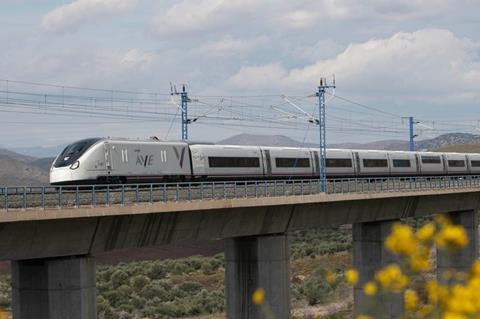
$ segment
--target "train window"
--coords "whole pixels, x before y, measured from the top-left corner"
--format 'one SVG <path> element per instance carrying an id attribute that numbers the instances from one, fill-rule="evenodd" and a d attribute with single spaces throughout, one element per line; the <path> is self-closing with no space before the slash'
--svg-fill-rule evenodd
<path id="1" fill-rule="evenodd" d="M 480 167 L 480 160 L 471 160 L 471 166 L 474 167 Z"/>
<path id="2" fill-rule="evenodd" d="M 276 167 L 284 167 L 282 168 L 289 167 L 310 167 L 310 162 L 309 158 L 275 158 L 275 161 Z"/>
<path id="3" fill-rule="evenodd" d="M 212 167 L 222 167 L 226 168 L 235 167 L 260 167 L 260 162 L 258 157 L 210 157 L 208 158 L 209 162 L 209 166 Z"/>
<path id="4" fill-rule="evenodd" d="M 448 166 L 451 167 L 465 167 L 465 161 L 463 160 L 448 160 Z"/>
<path id="5" fill-rule="evenodd" d="M 363 165 L 365 168 L 382 167 L 388 167 L 388 164 L 387 159 L 363 159 Z"/>
<path id="6" fill-rule="evenodd" d="M 440 164 L 441 162 L 440 157 L 438 156 L 422 156 L 421 159 L 423 164 Z"/>
<path id="7" fill-rule="evenodd" d="M 349 158 L 327 158 L 326 161 L 326 167 L 352 167 L 352 160 Z"/>
<path id="8" fill-rule="evenodd" d="M 411 167 L 411 161 L 408 159 L 393 159 L 393 167 Z"/>
<path id="9" fill-rule="evenodd" d="M 72 164 L 76 161 L 92 146 L 101 139 L 99 138 L 93 138 L 89 139 L 85 139 L 69 145 L 66 147 L 58 157 L 54 164 L 54 167 L 63 167 L 68 166 Z"/>

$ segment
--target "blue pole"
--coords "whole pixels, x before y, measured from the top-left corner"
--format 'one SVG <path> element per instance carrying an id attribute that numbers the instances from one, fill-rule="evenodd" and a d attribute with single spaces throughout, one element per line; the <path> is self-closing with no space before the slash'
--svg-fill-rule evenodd
<path id="1" fill-rule="evenodd" d="M 188 107 L 188 94 L 185 89 L 185 85 L 183 85 L 182 92 L 180 93 L 181 97 L 182 118 L 182 140 L 188 140 L 188 113 L 187 115 Z"/>
<path id="2" fill-rule="evenodd" d="M 327 85 L 325 78 L 320 78 L 320 85 L 316 94 L 319 100 L 319 118 L 318 122 L 319 128 L 319 144 L 320 148 L 319 159 L 319 192 L 326 192 L 327 188 L 326 170 L 326 112 L 325 97 L 326 89 L 331 88 L 335 88 L 335 83 L 332 85 Z"/>
<path id="3" fill-rule="evenodd" d="M 414 141 L 414 121 L 413 117 L 409 117 L 409 137 L 410 135 L 409 144 L 409 151 L 413 151 L 415 150 Z"/>

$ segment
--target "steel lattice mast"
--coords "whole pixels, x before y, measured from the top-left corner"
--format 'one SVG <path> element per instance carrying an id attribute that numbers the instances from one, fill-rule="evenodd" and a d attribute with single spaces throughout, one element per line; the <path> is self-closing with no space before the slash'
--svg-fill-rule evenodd
<path id="1" fill-rule="evenodd" d="M 327 188 L 326 169 L 326 106 L 325 99 L 326 89 L 335 89 L 335 79 L 333 79 L 333 85 L 328 85 L 326 79 L 321 77 L 320 82 L 316 96 L 318 96 L 319 102 L 319 139 L 320 148 L 319 159 L 319 192 L 326 192 Z"/>

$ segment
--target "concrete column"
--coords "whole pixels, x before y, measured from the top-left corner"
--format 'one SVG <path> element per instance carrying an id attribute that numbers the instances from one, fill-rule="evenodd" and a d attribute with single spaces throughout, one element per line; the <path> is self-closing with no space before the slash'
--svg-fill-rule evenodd
<path id="1" fill-rule="evenodd" d="M 73 256 L 69 257 L 12 261 L 12 285 L 13 319 L 89 319 L 96 318 L 95 259 L 90 256 Z"/>
<path id="2" fill-rule="evenodd" d="M 263 288 L 266 293 L 265 303 L 272 311 L 275 319 L 285 319 L 290 318 L 290 297 L 289 256 L 288 244 L 286 234 L 268 236 L 244 237 L 226 239 L 226 272 L 225 276 L 227 316 L 228 319 L 258 319 L 263 318 L 259 307 L 252 302 L 252 295 L 257 288 Z"/>
<path id="3" fill-rule="evenodd" d="M 389 294 L 382 297 L 380 301 L 377 296 L 377 304 L 372 304 L 372 298 L 365 296 L 362 289 L 364 284 L 368 281 L 374 279 L 375 272 L 387 265 L 397 261 L 394 255 L 388 252 L 384 247 L 384 240 L 390 234 L 392 225 L 396 221 L 380 221 L 376 222 L 369 222 L 353 224 L 353 267 L 359 271 L 359 282 L 354 288 L 354 313 L 358 314 L 370 311 L 375 308 L 375 318 L 399 318 L 403 312 L 403 294 Z"/>
<path id="4" fill-rule="evenodd" d="M 468 210 L 470 211 L 452 212 L 448 214 L 453 224 L 457 224 L 463 226 L 466 230 L 469 241 L 468 245 L 463 249 L 453 253 L 447 252 L 443 250 L 437 250 L 437 276 L 438 280 L 442 281 L 442 273 L 447 270 L 461 271 L 468 272 L 472 264 L 478 257 L 478 217 L 475 210 Z"/>

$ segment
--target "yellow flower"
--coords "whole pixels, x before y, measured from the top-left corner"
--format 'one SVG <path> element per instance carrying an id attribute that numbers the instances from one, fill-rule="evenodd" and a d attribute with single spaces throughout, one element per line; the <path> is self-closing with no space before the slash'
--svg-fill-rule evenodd
<path id="1" fill-rule="evenodd" d="M 447 249 L 452 250 L 466 246 L 468 244 L 468 240 L 467 235 L 465 230 L 462 226 L 456 225 L 446 225 L 441 228 L 436 239 L 437 247 L 441 249 Z"/>
<path id="2" fill-rule="evenodd" d="M 448 225 L 451 223 L 450 219 L 447 214 L 443 213 L 439 213 L 439 214 L 434 215 L 434 221 L 439 225 L 443 227 L 443 226 Z"/>
<path id="3" fill-rule="evenodd" d="M 412 256 L 409 260 L 409 265 L 411 270 L 415 272 L 429 271 L 432 267 L 432 265 L 429 259 L 428 255 L 423 254 L 421 255 L 416 255 Z"/>
<path id="4" fill-rule="evenodd" d="M 421 307 L 420 306 L 419 312 L 422 317 L 426 317 L 431 315 L 434 309 L 435 308 L 431 305 L 425 305 Z"/>
<path id="5" fill-rule="evenodd" d="M 474 277 L 480 277 L 480 260 L 477 260 L 472 264 L 471 269 L 471 276 Z"/>
<path id="6" fill-rule="evenodd" d="M 370 281 L 363 286 L 363 290 L 366 296 L 372 296 L 376 294 L 377 290 L 377 286 L 374 282 Z"/>
<path id="7" fill-rule="evenodd" d="M 373 319 L 372 317 L 368 315 L 361 314 L 357 316 L 356 319 Z"/>
<path id="8" fill-rule="evenodd" d="M 420 241 L 424 242 L 428 241 L 432 241 L 434 237 L 436 229 L 434 224 L 432 223 L 428 223 L 424 225 L 416 232 L 416 236 Z"/>
<path id="9" fill-rule="evenodd" d="M 331 285 L 335 284 L 336 280 L 336 274 L 333 272 L 329 270 L 328 272 L 327 270 L 326 277 L 326 281 Z"/>
<path id="10" fill-rule="evenodd" d="M 265 290 L 261 288 L 259 288 L 253 293 L 252 297 L 252 301 L 253 299 L 254 304 L 259 305 L 263 304 L 265 299 Z"/>
<path id="11" fill-rule="evenodd" d="M 392 264 L 382 269 L 376 273 L 375 278 L 386 291 L 397 293 L 401 292 L 405 288 L 409 282 L 409 278 L 406 275 L 402 274 L 400 267 L 396 264 Z"/>
<path id="12" fill-rule="evenodd" d="M 464 315 L 453 312 L 450 312 L 448 311 L 444 313 L 443 312 L 442 319 L 468 319 L 468 317 Z"/>
<path id="13" fill-rule="evenodd" d="M 357 271 L 354 269 L 350 269 L 345 272 L 345 276 L 347 283 L 351 285 L 352 286 L 356 285 L 359 279 L 359 276 L 358 271 Z"/>
<path id="14" fill-rule="evenodd" d="M 426 283 L 425 287 L 427 292 L 428 302 L 431 304 L 436 304 L 440 302 L 443 302 L 448 296 L 448 292 L 446 288 L 438 283 L 436 280 L 431 280 Z"/>
<path id="15" fill-rule="evenodd" d="M 412 311 L 416 309 L 418 305 L 419 300 L 418 296 L 416 292 L 410 289 L 407 289 L 404 294 L 405 306 L 405 310 L 408 311 Z"/>
<path id="16" fill-rule="evenodd" d="M 386 238 L 385 243 L 385 247 L 392 252 L 396 254 L 408 256 L 412 254 L 416 251 L 417 247 L 417 241 L 410 226 L 403 224 L 395 223 L 392 228 L 391 234 Z"/>

